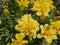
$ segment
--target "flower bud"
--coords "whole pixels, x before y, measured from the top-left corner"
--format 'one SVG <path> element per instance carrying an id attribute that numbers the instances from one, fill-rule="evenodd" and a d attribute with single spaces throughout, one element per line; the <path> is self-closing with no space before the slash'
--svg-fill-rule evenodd
<path id="1" fill-rule="evenodd" d="M 4 15 L 9 15 L 10 13 L 8 9 L 6 7 L 3 11 Z"/>

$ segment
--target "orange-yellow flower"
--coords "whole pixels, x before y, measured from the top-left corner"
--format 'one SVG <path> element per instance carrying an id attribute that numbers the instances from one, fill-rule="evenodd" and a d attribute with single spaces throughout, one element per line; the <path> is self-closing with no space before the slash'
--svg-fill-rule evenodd
<path id="1" fill-rule="evenodd" d="M 15 37 L 16 39 L 13 38 L 12 41 L 11 45 L 25 45 L 29 42 L 27 40 L 23 40 L 24 36 L 23 34 L 16 34 Z"/>
<path id="2" fill-rule="evenodd" d="M 56 31 L 55 30 L 51 25 L 46 24 L 43 26 L 44 25 L 40 25 L 41 33 L 37 35 L 38 38 L 42 38 L 43 37 L 45 39 L 46 43 L 51 44 L 51 43 L 53 39 L 57 39 Z"/>
<path id="3" fill-rule="evenodd" d="M 39 23 L 35 20 L 32 18 L 30 14 L 26 14 L 23 16 L 22 17 L 20 20 L 19 18 L 17 22 L 19 23 L 15 26 L 15 29 L 21 32 L 22 34 L 23 32 L 25 36 L 26 35 L 31 39 L 32 38 L 36 38 L 36 34 L 39 29 Z"/>
<path id="4" fill-rule="evenodd" d="M 43 14 L 43 18 L 45 16 L 49 16 L 49 12 L 54 8 L 53 1 L 51 0 L 39 0 L 35 1 L 33 6 L 32 11 L 36 11 L 36 15 L 42 17 Z"/>
<path id="5" fill-rule="evenodd" d="M 49 16 L 50 9 L 48 4 L 46 2 L 42 1 L 36 1 L 35 0 L 34 5 L 32 9 L 32 11 L 38 11 L 35 13 L 39 16 L 44 15 L 45 16 Z"/>
<path id="6" fill-rule="evenodd" d="M 59 35 L 60 33 L 60 21 L 54 21 L 52 22 L 51 23 L 51 24 L 56 30 Z"/>
<path id="7" fill-rule="evenodd" d="M 29 1 L 27 0 L 19 0 L 21 1 L 17 0 L 16 0 L 19 6 L 22 7 L 28 7 Z"/>

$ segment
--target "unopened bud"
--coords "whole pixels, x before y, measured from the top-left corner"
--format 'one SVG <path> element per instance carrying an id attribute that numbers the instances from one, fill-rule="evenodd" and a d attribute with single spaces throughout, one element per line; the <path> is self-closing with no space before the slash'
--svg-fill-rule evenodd
<path id="1" fill-rule="evenodd" d="M 10 13 L 8 9 L 6 7 L 3 11 L 4 15 L 9 15 Z"/>

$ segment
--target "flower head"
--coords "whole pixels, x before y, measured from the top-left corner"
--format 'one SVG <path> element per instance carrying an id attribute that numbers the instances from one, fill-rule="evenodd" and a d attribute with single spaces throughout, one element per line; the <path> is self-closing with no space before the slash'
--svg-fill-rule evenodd
<path id="1" fill-rule="evenodd" d="M 32 18 L 30 14 L 26 14 L 20 19 L 18 19 L 18 23 L 15 27 L 15 29 L 20 31 L 20 32 L 25 34 L 26 35 L 30 38 L 36 38 L 36 33 L 39 29 L 39 23 L 35 20 Z"/>
<path id="2" fill-rule="evenodd" d="M 23 40 L 24 36 L 23 34 L 16 34 L 15 37 L 16 39 L 13 38 L 12 41 L 11 45 L 27 45 L 25 44 L 29 42 L 27 40 Z"/>
<path id="3" fill-rule="evenodd" d="M 56 30 L 59 35 L 60 33 L 60 21 L 53 21 L 55 22 L 51 22 L 51 24 Z"/>
<path id="4" fill-rule="evenodd" d="M 35 1 L 33 6 L 32 11 L 36 11 L 36 14 L 39 16 L 43 16 L 41 15 L 45 16 L 49 16 L 49 13 L 52 8 L 53 10 L 53 6 L 54 7 L 52 3 L 54 1 L 50 0 L 38 0 L 36 1 Z"/>
<path id="5" fill-rule="evenodd" d="M 37 15 L 39 16 L 43 15 L 46 16 L 50 15 L 47 13 L 51 11 L 50 10 L 49 6 L 46 2 L 42 1 L 35 1 L 34 5 L 32 9 L 33 11 L 37 11 Z"/>
<path id="6" fill-rule="evenodd" d="M 43 37 L 47 43 L 51 44 L 51 43 L 53 39 L 57 39 L 55 28 L 54 30 L 53 27 L 51 25 L 45 24 L 45 26 L 41 25 L 40 27 L 41 29 L 41 33 L 37 35 L 39 36 L 36 37 L 41 38 Z"/>
<path id="7" fill-rule="evenodd" d="M 19 6 L 22 7 L 28 7 L 29 1 L 27 0 L 19 0 L 21 1 L 17 0 L 16 0 Z"/>

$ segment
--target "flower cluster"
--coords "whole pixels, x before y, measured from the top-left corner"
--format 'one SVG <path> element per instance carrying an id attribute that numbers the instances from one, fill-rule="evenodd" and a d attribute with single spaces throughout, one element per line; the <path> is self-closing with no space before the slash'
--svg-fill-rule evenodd
<path id="1" fill-rule="evenodd" d="M 57 35 L 59 35 L 60 33 L 60 21 L 59 20 L 57 21 L 52 20 L 50 23 L 51 24 L 44 24 L 44 25 L 39 23 L 37 20 L 33 19 L 32 15 L 30 14 L 23 14 L 25 15 L 21 16 L 22 17 L 18 19 L 17 22 L 18 23 L 15 27 L 15 30 L 19 32 L 20 32 L 20 34 L 16 34 L 15 38 L 16 36 L 16 39 L 12 39 L 12 41 L 11 45 L 17 45 L 15 44 L 20 45 L 26 45 L 24 44 L 29 42 L 27 40 L 23 40 L 24 38 L 24 37 L 28 36 L 28 37 L 30 40 L 38 38 L 39 39 L 45 38 L 44 39 L 46 43 L 46 45 L 50 45 L 54 39 L 56 40 L 57 39 Z M 52 11 L 50 10 L 53 10 L 55 8 L 53 4 L 53 1 L 51 0 L 16 0 L 18 4 L 21 9 L 29 6 L 29 4 L 32 4 L 33 6 L 31 9 L 31 11 L 34 11 L 32 12 L 36 11 L 36 15 L 42 17 L 47 17 L 45 16 L 49 17 L 50 14 L 48 13 Z M 57 26 L 57 27 L 56 28 L 56 26 Z M 39 33 L 39 31 L 40 31 L 40 32 Z M 38 33 L 37 34 L 37 32 L 38 32 Z"/>
<path id="2" fill-rule="evenodd" d="M 41 42 L 41 45 L 42 45 L 43 41 L 44 43 L 44 45 L 52 45 L 50 44 L 54 45 L 52 44 L 56 45 L 54 44 L 56 40 L 57 43 L 57 40 L 60 38 L 58 38 L 60 34 L 60 16 L 56 16 L 56 9 L 54 5 L 54 2 L 51 0 L 8 0 L 10 1 L 5 0 L 5 1 L 2 0 L 0 1 L 2 5 L 1 7 L 0 14 L 0 41 L 4 43 L 4 44 L 2 44 L 0 43 L 2 45 L 6 45 L 6 44 L 9 45 L 40 45 Z"/>

